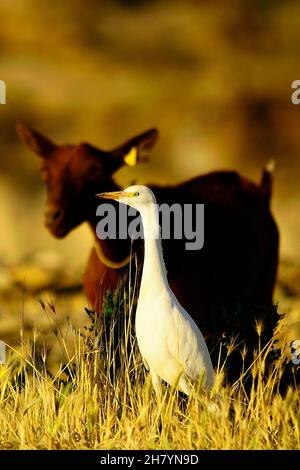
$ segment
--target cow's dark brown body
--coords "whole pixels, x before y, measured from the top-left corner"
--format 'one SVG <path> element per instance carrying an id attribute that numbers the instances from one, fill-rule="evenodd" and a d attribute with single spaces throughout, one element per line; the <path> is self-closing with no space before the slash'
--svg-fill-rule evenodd
<path id="1" fill-rule="evenodd" d="M 163 249 L 170 285 L 181 304 L 185 307 L 197 323 L 208 341 L 224 333 L 229 334 L 251 329 L 256 317 L 262 316 L 267 326 L 269 337 L 277 320 L 272 311 L 272 299 L 278 261 L 278 231 L 270 210 L 271 174 L 266 170 L 259 186 L 233 172 L 222 171 L 200 176 L 179 185 L 166 187 L 150 185 L 159 203 L 203 203 L 205 207 L 205 237 L 203 249 L 196 251 L 185 251 L 185 240 L 163 240 Z M 62 237 L 82 222 L 87 221 L 94 233 L 97 222 L 96 211 L 99 201 L 95 197 L 96 192 L 118 190 L 112 175 L 124 162 L 124 158 L 132 148 L 136 147 L 137 152 L 154 144 L 158 134 L 154 129 L 134 138 L 111 152 L 104 152 L 86 144 L 74 146 L 57 146 L 36 132 L 21 125 L 18 129 L 19 134 L 33 152 L 42 157 L 42 173 L 48 189 L 46 217 L 46 224 L 55 237 Z M 89 258 L 84 278 L 84 285 L 91 307 L 100 310 L 105 291 L 115 289 L 127 268 L 115 269 L 103 264 L 94 248 Z M 107 258 L 115 262 L 123 260 L 129 254 L 130 242 L 125 240 L 97 240 Z"/>

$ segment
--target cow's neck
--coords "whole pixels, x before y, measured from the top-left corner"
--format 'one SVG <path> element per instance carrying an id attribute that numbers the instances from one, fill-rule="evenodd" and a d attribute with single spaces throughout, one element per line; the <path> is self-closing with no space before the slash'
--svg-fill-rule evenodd
<path id="1" fill-rule="evenodd" d="M 97 218 L 96 213 L 97 207 L 99 206 L 100 200 L 96 198 L 91 206 L 87 220 L 88 225 L 89 225 L 95 239 L 95 244 L 99 246 L 101 251 L 110 260 L 114 262 L 122 261 L 129 255 L 130 249 L 130 241 L 124 240 L 115 240 L 107 239 L 103 240 L 98 238 L 96 234 L 96 227 L 100 220 L 99 215 Z M 121 189 L 112 179 L 106 186 L 105 191 L 117 191 Z"/>

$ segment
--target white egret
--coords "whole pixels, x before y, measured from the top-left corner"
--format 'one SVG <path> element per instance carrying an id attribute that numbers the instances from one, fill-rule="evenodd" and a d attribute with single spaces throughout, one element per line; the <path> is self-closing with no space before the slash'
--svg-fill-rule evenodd
<path id="1" fill-rule="evenodd" d="M 204 389 L 212 388 L 214 381 L 214 372 L 208 349 L 204 339 L 199 329 L 191 317 L 180 304 L 173 293 L 169 285 L 162 252 L 158 211 L 155 197 L 152 191 L 146 186 L 135 185 L 121 191 L 102 193 L 97 196 L 106 199 L 113 199 L 137 209 L 141 215 L 143 227 L 145 248 L 143 269 L 135 322 L 138 345 L 146 367 L 150 370 L 153 385 L 157 395 L 161 395 L 161 379 L 188 395 L 191 391 L 191 384 L 200 380 Z"/>

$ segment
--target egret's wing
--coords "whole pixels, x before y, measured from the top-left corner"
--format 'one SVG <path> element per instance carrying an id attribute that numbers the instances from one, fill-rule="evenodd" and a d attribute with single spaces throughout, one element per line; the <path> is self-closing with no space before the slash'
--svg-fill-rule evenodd
<path id="1" fill-rule="evenodd" d="M 172 314 L 172 330 L 173 334 L 168 334 L 167 339 L 168 349 L 170 354 L 178 364 L 179 367 L 190 379 L 197 380 L 204 368 L 211 367 L 211 362 L 205 341 L 196 325 L 186 312 L 175 304 L 174 303 Z"/>

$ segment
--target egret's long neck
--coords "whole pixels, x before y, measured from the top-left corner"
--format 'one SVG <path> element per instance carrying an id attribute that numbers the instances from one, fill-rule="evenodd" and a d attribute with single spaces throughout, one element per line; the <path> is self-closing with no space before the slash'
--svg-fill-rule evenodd
<path id="1" fill-rule="evenodd" d="M 165 264 L 164 263 L 161 243 L 160 234 L 159 218 L 157 205 L 153 203 L 143 207 L 140 211 L 144 233 L 144 261 L 141 285 L 141 292 L 145 290 L 150 291 L 152 286 L 154 289 L 157 285 L 162 283 L 168 286 Z"/>

